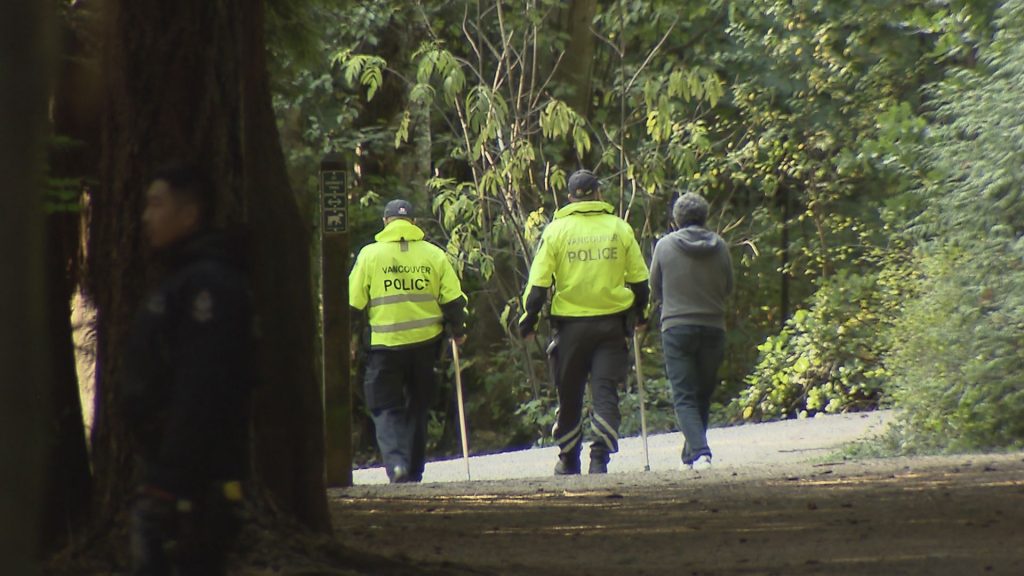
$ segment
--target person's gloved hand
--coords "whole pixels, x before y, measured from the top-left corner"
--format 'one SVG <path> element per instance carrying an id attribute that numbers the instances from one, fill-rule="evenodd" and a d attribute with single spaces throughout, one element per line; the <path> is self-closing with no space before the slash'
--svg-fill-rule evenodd
<path id="1" fill-rule="evenodd" d="M 527 341 L 529 341 L 535 338 L 535 327 L 536 319 L 529 316 L 527 316 L 520 321 L 518 325 L 518 330 L 520 337 Z"/>

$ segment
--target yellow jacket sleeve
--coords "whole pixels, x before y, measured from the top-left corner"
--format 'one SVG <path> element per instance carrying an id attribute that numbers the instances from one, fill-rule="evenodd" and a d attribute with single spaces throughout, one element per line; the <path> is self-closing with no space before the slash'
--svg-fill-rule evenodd
<path id="1" fill-rule="evenodd" d="M 367 277 L 366 267 L 362 264 L 367 260 L 362 252 L 357 257 L 354 267 L 349 277 L 349 305 L 353 308 L 360 310 L 365 309 L 369 301 L 369 280 Z"/>
<path id="2" fill-rule="evenodd" d="M 538 250 L 531 265 L 529 277 L 525 292 L 528 294 L 532 286 L 547 288 L 551 287 L 557 265 L 557 244 L 554 240 L 556 225 L 550 224 L 542 236 Z"/>
<path id="3" fill-rule="evenodd" d="M 443 305 L 465 296 L 463 292 L 459 278 L 447 255 L 442 251 L 438 267 L 440 271 L 440 278 L 439 303 Z"/>

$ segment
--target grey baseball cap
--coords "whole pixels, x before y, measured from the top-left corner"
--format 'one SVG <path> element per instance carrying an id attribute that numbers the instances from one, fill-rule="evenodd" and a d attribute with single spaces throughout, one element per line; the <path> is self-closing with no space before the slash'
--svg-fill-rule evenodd
<path id="1" fill-rule="evenodd" d="M 403 199 L 396 199 L 388 202 L 385 206 L 383 216 L 386 218 L 390 217 L 409 218 L 414 218 L 414 213 L 412 204 Z"/>

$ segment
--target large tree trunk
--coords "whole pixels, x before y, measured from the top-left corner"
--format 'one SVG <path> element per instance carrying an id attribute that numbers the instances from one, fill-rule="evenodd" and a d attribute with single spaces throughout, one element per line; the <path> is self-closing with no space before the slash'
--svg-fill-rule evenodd
<path id="1" fill-rule="evenodd" d="M 324 453 L 323 405 L 320 386 L 316 372 L 313 305 L 311 284 L 309 224 L 304 221 L 291 191 L 272 106 L 268 81 L 262 2 L 241 0 L 246 9 L 237 11 L 242 33 L 240 49 L 244 56 L 241 83 L 243 126 L 244 186 L 251 226 L 255 235 L 256 273 L 254 278 L 263 331 L 262 372 L 266 385 L 256 399 L 256 470 L 261 481 L 308 526 L 328 531 L 329 527 L 323 463 Z"/>
<path id="2" fill-rule="evenodd" d="M 322 408 L 314 370 L 312 306 L 310 289 L 307 233 L 290 190 L 271 109 L 266 73 L 261 2 L 242 0 L 110 0 L 106 7 L 103 58 L 105 100 L 101 186 L 93 198 L 89 276 L 98 316 L 98 393 L 94 445 L 99 510 L 109 514 L 119 509 L 128 493 L 133 466 L 118 412 L 122 343 L 134 309 L 143 294 L 146 270 L 139 224 L 144 186 L 155 165 L 173 158 L 191 157 L 207 163 L 219 191 L 218 208 L 222 223 L 249 222 L 253 238 L 254 286 L 264 337 L 259 356 L 262 384 L 256 402 L 256 474 L 281 506 L 315 529 L 328 527 L 322 468 Z"/>
<path id="3" fill-rule="evenodd" d="M 44 42 L 48 2 L 5 2 L 0 4 L 0 180 L 4 188 L 0 196 L 0 266 L 5 278 L 0 284 L 0 415 L 0 574 L 32 575 L 37 573 L 38 531 L 48 438 L 48 378 L 44 270 L 44 240 L 41 201 L 43 185 L 42 154 L 46 107 L 46 72 L 49 64 Z"/>

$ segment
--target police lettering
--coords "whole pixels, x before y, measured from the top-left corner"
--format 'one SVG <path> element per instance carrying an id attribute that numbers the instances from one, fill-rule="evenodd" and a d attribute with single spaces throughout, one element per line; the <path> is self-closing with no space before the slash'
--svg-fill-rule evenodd
<path id="1" fill-rule="evenodd" d="M 382 267 L 382 272 L 385 274 L 413 274 L 420 273 L 431 274 L 431 267 L 427 265 L 411 265 L 393 264 L 391 265 Z"/>
<path id="2" fill-rule="evenodd" d="M 607 235 L 599 235 L 579 236 L 570 238 L 567 242 L 567 245 L 571 246 L 581 244 L 596 244 L 614 242 L 618 242 L 618 234 L 609 234 Z"/>
<path id="3" fill-rule="evenodd" d="M 430 283 L 428 279 L 422 278 L 388 278 L 383 281 L 383 287 L 385 291 L 395 290 L 408 292 L 411 291 L 422 291 L 426 290 Z"/>
<path id="4" fill-rule="evenodd" d="M 598 248 L 588 248 L 577 250 L 571 250 L 566 253 L 569 263 L 580 262 L 588 262 L 602 260 L 614 260 L 618 259 L 618 247 L 610 247 Z"/>

